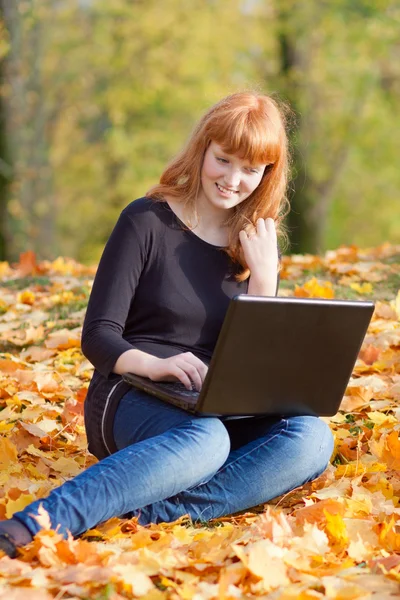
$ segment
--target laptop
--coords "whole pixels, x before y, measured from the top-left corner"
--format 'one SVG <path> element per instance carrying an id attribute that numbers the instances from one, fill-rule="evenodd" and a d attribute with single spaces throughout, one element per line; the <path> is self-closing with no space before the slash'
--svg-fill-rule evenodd
<path id="1" fill-rule="evenodd" d="M 123 374 L 123 379 L 130 384 L 176 406 L 196 414 L 232 418 L 260 415 L 304 415 L 333 416 L 337 411 L 344 394 L 374 310 L 373 302 L 285 297 L 262 297 L 241 294 L 231 299 L 201 391 L 188 390 L 179 382 L 154 382 L 147 378 L 130 373 Z"/>

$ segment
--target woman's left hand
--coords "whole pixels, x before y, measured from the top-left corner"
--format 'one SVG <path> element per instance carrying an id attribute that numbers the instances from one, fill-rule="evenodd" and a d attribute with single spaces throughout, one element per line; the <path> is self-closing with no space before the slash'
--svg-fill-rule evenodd
<path id="1" fill-rule="evenodd" d="M 274 283 L 276 285 L 278 265 L 277 235 L 274 220 L 270 218 L 265 219 L 259 218 L 256 223 L 255 231 L 249 235 L 243 229 L 239 233 L 239 237 L 244 254 L 245 259 L 251 273 L 251 279 L 259 285 L 269 287 Z"/>

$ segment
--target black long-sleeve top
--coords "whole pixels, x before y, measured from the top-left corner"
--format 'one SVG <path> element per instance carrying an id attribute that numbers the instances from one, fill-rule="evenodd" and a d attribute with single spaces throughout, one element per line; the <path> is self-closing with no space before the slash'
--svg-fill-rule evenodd
<path id="1" fill-rule="evenodd" d="M 82 351 L 95 368 L 85 404 L 85 421 L 90 451 L 100 458 L 116 450 L 112 434 L 112 422 L 119 400 L 129 388 L 121 377 L 112 372 L 117 359 L 127 350 L 135 348 L 161 358 L 190 351 L 206 363 L 210 361 L 229 302 L 234 295 L 247 292 L 248 281 L 238 283 L 234 277 L 239 267 L 233 263 L 224 250 L 203 240 L 186 228 L 166 203 L 145 197 L 134 201 L 123 210 L 102 254 L 88 304 L 82 335 Z"/>

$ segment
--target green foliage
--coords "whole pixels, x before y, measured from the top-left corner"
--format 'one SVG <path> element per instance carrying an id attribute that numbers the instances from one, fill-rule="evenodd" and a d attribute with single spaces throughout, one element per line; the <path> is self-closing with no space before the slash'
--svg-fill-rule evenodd
<path id="1" fill-rule="evenodd" d="M 384 240 L 397 242 L 400 238 L 400 214 L 397 207 L 400 173 L 397 167 L 397 120 L 400 79 L 397 38 L 400 17 L 398 7 L 388 0 L 340 0 L 334 3 L 258 0 L 162 1 L 100 0 L 59 2 L 25 0 L 19 3 L 9 39 L 10 82 L 4 91 L 11 115 L 9 122 L 16 162 L 15 177 L 8 203 L 8 258 L 17 259 L 18 252 L 33 247 L 42 257 L 71 256 L 88 263 L 96 261 L 121 209 L 156 183 L 166 163 L 180 149 L 203 110 L 225 94 L 249 87 L 276 92 L 297 111 L 298 130 L 291 135 L 295 152 L 292 233 L 294 251 L 321 250 L 344 243 L 373 246 Z"/>

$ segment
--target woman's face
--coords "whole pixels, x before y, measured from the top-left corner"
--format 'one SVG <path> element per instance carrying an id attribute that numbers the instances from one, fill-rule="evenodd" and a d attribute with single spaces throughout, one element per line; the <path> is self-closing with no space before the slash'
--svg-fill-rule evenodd
<path id="1" fill-rule="evenodd" d="M 217 143 L 212 141 L 209 146 L 205 154 L 201 172 L 201 188 L 200 195 L 201 199 L 207 201 L 216 208 L 226 209 L 230 209 L 239 204 L 249 197 L 259 184 L 262 178 L 266 164 L 257 164 L 253 165 L 235 155 L 227 154 Z"/>

